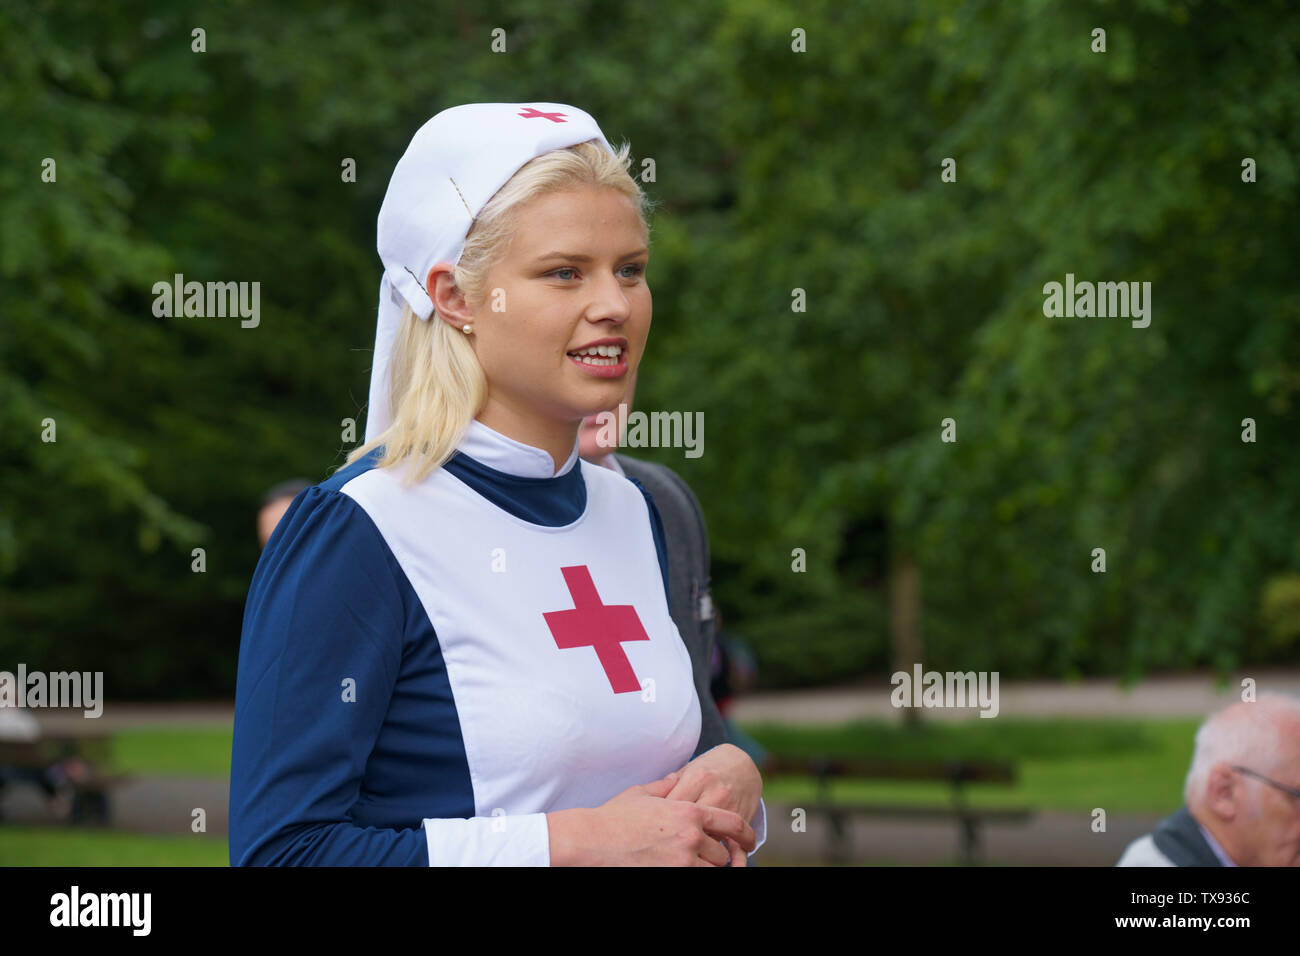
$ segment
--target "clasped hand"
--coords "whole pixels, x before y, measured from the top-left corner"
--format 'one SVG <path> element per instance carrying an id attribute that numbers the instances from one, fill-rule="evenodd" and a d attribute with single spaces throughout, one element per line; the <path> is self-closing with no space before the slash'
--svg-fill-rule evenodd
<path id="1" fill-rule="evenodd" d="M 658 780 L 629 787 L 599 807 L 551 811 L 547 816 L 551 865 L 720 866 L 743 866 L 758 842 L 750 822 L 759 807 L 762 785 L 761 775 L 749 756 L 733 745 L 722 744 Z"/>
<path id="2" fill-rule="evenodd" d="M 724 743 L 699 756 L 664 779 L 676 778 L 665 799 L 680 800 L 731 811 L 748 823 L 758 810 L 762 791 L 761 775 L 753 761 L 743 750 L 731 744 Z M 720 837 L 729 854 L 732 866 L 746 866 L 746 853 L 752 851 L 754 846 L 743 846 L 732 837 Z"/>

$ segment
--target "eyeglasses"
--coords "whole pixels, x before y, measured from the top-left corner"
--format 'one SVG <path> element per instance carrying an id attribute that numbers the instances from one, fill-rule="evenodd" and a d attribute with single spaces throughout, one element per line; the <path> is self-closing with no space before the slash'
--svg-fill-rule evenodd
<path id="1" fill-rule="evenodd" d="M 1231 765 L 1231 769 L 1257 778 L 1282 791 L 1293 797 L 1300 798 L 1300 788 L 1291 787 L 1273 780 L 1259 773 L 1244 767 L 1235 765 Z"/>

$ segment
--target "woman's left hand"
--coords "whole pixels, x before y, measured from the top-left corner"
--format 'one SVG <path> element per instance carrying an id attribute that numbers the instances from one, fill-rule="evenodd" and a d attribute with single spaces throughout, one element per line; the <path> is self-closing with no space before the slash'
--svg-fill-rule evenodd
<path id="1" fill-rule="evenodd" d="M 747 822 L 751 821 L 758 809 L 762 791 L 761 773 L 747 753 L 732 744 L 721 744 L 691 761 L 678 771 L 679 779 L 665 798 L 691 802 L 732 811 Z M 731 840 L 724 840 L 732 856 L 732 866 L 746 866 L 746 852 Z"/>

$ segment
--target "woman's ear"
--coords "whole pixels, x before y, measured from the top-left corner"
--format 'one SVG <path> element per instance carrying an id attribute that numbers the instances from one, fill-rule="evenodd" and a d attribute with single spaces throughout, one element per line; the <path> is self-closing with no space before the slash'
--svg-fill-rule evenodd
<path id="1" fill-rule="evenodd" d="M 431 268 L 426 279 L 426 290 L 439 316 L 458 328 L 472 321 L 472 315 L 464 295 L 455 283 L 454 266 L 445 262 L 439 262 Z"/>

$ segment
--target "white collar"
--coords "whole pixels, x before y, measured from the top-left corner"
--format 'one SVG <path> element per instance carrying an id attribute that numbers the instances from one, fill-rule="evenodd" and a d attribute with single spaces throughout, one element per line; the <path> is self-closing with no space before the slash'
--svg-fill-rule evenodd
<path id="1" fill-rule="evenodd" d="M 568 473 L 575 465 L 578 459 L 578 441 L 576 435 L 573 449 L 568 459 L 557 472 L 551 454 L 544 450 L 518 441 L 502 434 L 476 420 L 472 420 L 457 449 L 482 464 L 501 472 L 519 477 L 530 478 L 558 478 Z"/>
<path id="2" fill-rule="evenodd" d="M 1222 847 L 1207 828 L 1197 821 L 1198 828 L 1212 851 L 1224 867 L 1234 867 L 1238 866 Z"/>

